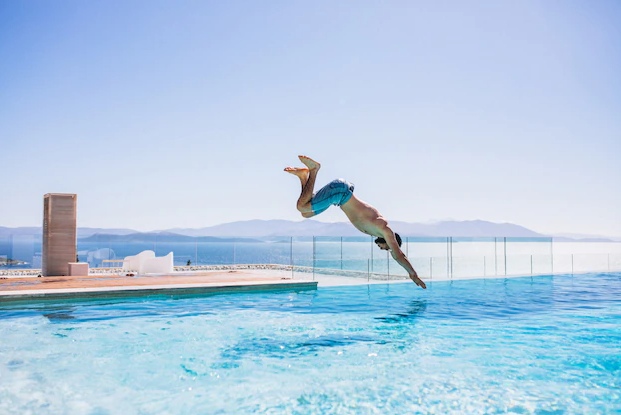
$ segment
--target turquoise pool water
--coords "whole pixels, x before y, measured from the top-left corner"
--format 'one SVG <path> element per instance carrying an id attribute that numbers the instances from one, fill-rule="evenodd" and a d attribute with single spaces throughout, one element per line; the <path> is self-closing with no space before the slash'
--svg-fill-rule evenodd
<path id="1" fill-rule="evenodd" d="M 175 299 L 159 297 L 134 300 L 0 306 L 0 413 L 26 414 L 411 414 L 415 413 L 454 414 L 621 414 L 621 273 L 567 276 L 435 282 L 425 292 L 410 283 L 320 288 L 315 291 L 230 294 Z"/>

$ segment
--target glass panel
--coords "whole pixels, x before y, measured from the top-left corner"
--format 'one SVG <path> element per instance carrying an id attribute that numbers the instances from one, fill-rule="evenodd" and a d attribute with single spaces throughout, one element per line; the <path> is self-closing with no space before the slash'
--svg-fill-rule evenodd
<path id="1" fill-rule="evenodd" d="M 8 235 L 0 236 L 0 268 L 5 269 L 39 269 L 41 266 L 41 237 L 33 235 L 18 235 L 10 234 Z"/>
<path id="2" fill-rule="evenodd" d="M 568 273 L 575 272 L 612 271 L 621 269 L 618 259 L 621 254 L 621 243 L 617 242 L 602 242 L 558 241 L 555 240 L 553 244 L 554 260 L 554 272 Z"/>
<path id="3" fill-rule="evenodd" d="M 158 257 L 173 252 L 175 267 L 214 265 L 263 265 L 281 271 L 291 272 L 291 277 L 308 277 L 316 271 L 374 278 L 407 278 L 407 272 L 385 251 L 381 251 L 375 244 L 372 237 L 286 237 L 264 239 L 199 237 L 181 241 L 170 235 L 140 234 L 125 236 L 96 234 L 89 237 L 78 239 L 78 260 L 89 263 L 90 269 L 120 267 L 124 257 L 152 249 Z M 561 242 L 546 238 L 446 238 L 404 237 L 402 249 L 423 280 L 514 275 L 531 275 L 555 273 L 575 273 L 621 271 L 621 242 Z M 41 235 L 9 235 L 0 235 L 0 270 L 28 269 L 41 270 Z"/>
<path id="4" fill-rule="evenodd" d="M 314 244 L 314 266 L 317 273 L 319 270 L 326 269 L 333 270 L 342 269 L 341 252 L 341 239 L 338 237 L 315 237 Z"/>
<path id="5" fill-rule="evenodd" d="M 450 251 L 452 254 L 451 263 L 452 261 L 451 274 L 452 278 L 479 277 L 481 276 L 496 275 L 497 271 L 497 262 L 495 262 L 497 257 L 495 238 L 450 238 L 449 243 L 451 244 Z"/>
<path id="6" fill-rule="evenodd" d="M 234 247 L 232 243 L 211 241 L 206 241 L 202 240 L 202 241 L 197 242 L 196 253 L 197 251 L 197 265 L 231 265 L 234 261 Z"/>
<path id="7" fill-rule="evenodd" d="M 291 238 L 284 238 L 274 241 L 259 241 L 252 243 L 243 243 L 237 244 L 237 249 L 239 253 L 239 262 L 245 264 L 265 264 L 289 266 L 291 262 Z"/>
<path id="8" fill-rule="evenodd" d="M 450 269 L 450 264 L 448 260 L 448 239 L 444 237 L 428 238 L 430 237 L 405 237 L 402 249 L 410 261 L 410 262 L 422 280 L 435 279 L 444 279 L 448 278 Z M 407 272 L 397 263 L 391 259 L 396 266 L 391 265 L 391 274 L 394 267 L 394 274 L 407 277 Z"/>
<path id="9" fill-rule="evenodd" d="M 363 236 L 361 237 L 342 237 L 342 270 L 355 273 L 359 273 L 361 277 L 368 277 L 370 272 L 371 264 L 370 259 L 373 251 L 379 252 L 377 245 L 373 243 L 373 238 Z"/>
<path id="10" fill-rule="evenodd" d="M 506 242 L 506 255 L 505 259 L 506 263 L 506 275 L 522 275 L 547 274 L 552 272 L 552 242 L 551 238 L 504 238 Z"/>
<path id="11" fill-rule="evenodd" d="M 621 253 L 611 253 L 609 254 L 608 255 L 608 271 L 621 271 Z"/>
<path id="12" fill-rule="evenodd" d="M 294 237 L 291 239 L 292 249 L 292 253 L 293 277 L 296 278 L 307 278 L 313 274 L 313 248 L 314 242 L 312 237 Z"/>

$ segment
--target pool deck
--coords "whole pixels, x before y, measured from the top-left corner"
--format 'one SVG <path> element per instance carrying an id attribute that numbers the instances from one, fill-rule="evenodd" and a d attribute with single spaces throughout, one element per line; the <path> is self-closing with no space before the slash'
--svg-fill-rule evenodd
<path id="1" fill-rule="evenodd" d="M 246 270 L 227 270 L 180 272 L 169 274 L 156 274 L 136 276 L 108 274 L 81 276 L 35 277 L 25 277 L 0 279 L 0 302 L 27 301 L 46 299 L 59 299 L 108 297 L 137 297 L 153 295 L 197 295 L 213 292 L 284 290 L 297 290 L 316 289 L 318 285 L 327 286 L 368 284 L 367 279 L 300 273 L 294 275 L 289 271 L 244 269 Z"/>

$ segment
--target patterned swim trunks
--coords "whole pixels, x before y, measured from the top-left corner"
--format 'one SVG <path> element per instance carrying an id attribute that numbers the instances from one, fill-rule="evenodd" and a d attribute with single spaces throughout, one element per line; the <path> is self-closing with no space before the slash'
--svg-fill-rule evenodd
<path id="1" fill-rule="evenodd" d="M 311 202 L 312 209 L 315 214 L 319 214 L 328 209 L 331 205 L 340 206 L 346 203 L 351 197 L 353 195 L 354 185 L 342 179 L 336 179 L 329 183 L 313 195 Z"/>

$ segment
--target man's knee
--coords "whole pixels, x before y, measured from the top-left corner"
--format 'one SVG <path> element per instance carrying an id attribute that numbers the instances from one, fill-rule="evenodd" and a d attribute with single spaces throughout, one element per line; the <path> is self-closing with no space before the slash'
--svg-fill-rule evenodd
<path id="1" fill-rule="evenodd" d="M 301 214 L 304 218 L 309 218 L 313 216 L 315 216 L 315 214 L 310 207 L 302 207 L 304 208 L 298 207 L 298 209 Z"/>
<path id="2" fill-rule="evenodd" d="M 299 211 L 302 213 L 312 211 L 312 206 L 310 202 L 307 202 L 303 203 L 298 201 L 297 205 L 296 206 L 298 211 Z"/>

